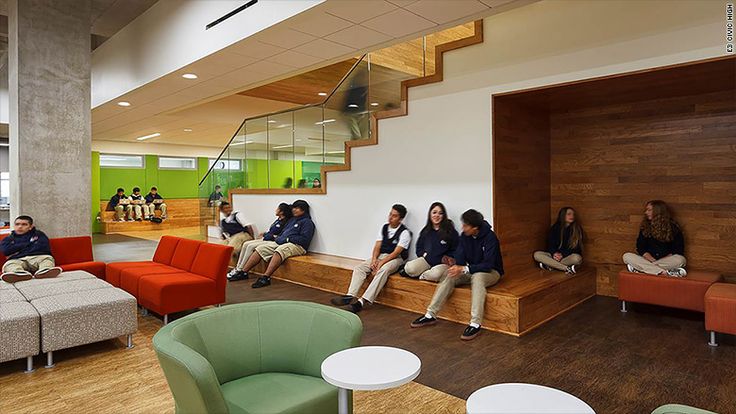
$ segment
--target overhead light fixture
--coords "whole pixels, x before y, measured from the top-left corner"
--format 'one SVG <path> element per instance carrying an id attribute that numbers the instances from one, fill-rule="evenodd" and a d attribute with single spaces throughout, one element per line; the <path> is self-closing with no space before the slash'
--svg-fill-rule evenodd
<path id="1" fill-rule="evenodd" d="M 273 149 L 281 149 L 293 147 L 293 145 L 290 144 L 288 145 L 275 146 L 271 148 Z"/>
<path id="2" fill-rule="evenodd" d="M 328 151 L 324 153 L 326 154 L 340 154 L 346 152 L 343 150 L 339 151 Z"/>
<path id="3" fill-rule="evenodd" d="M 369 105 L 376 107 L 374 106 L 379 106 L 379 103 L 375 102 L 374 102 Z"/>
<path id="4" fill-rule="evenodd" d="M 122 107 L 128 107 L 132 105 L 129 102 L 125 101 L 120 101 L 116 104 Z"/>
<path id="5" fill-rule="evenodd" d="M 136 138 L 138 141 L 142 141 L 160 136 L 162 134 L 160 133 L 154 133 L 152 134 L 151 134 L 143 136 Z"/>
<path id="6" fill-rule="evenodd" d="M 186 128 L 185 127 L 184 132 L 192 132 L 192 129 L 190 128 Z"/>
<path id="7" fill-rule="evenodd" d="M 318 95 L 321 96 L 327 96 L 327 93 L 325 92 L 319 92 Z"/>
<path id="8" fill-rule="evenodd" d="M 348 105 L 348 108 L 358 108 L 358 105 L 353 103 L 352 103 Z"/>
<path id="9" fill-rule="evenodd" d="M 182 75 L 183 78 L 188 79 L 196 79 L 199 77 L 196 74 L 192 73 L 186 73 Z"/>
<path id="10" fill-rule="evenodd" d="M 325 120 L 316 122 L 315 125 L 321 125 L 337 121 L 334 119 L 327 119 Z"/>
<path id="11" fill-rule="evenodd" d="M 271 123 L 275 123 L 278 121 L 274 120 L 269 120 L 266 122 Z"/>
<path id="12" fill-rule="evenodd" d="M 244 142 L 239 142 L 230 144 L 230 146 L 238 146 L 240 145 L 251 144 L 255 142 L 251 140 L 247 140 Z"/>

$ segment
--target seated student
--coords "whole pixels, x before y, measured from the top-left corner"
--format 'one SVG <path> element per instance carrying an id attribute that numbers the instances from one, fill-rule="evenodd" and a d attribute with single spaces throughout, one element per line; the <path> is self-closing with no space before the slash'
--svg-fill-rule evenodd
<path id="1" fill-rule="evenodd" d="M 447 217 L 446 210 L 443 204 L 435 201 L 430 207 L 425 227 L 420 232 L 416 247 L 417 258 L 406 263 L 399 273 L 402 276 L 437 282 L 450 266 L 455 264 L 453 256 L 458 243 L 459 236 L 452 221 Z"/>
<path id="2" fill-rule="evenodd" d="M 271 241 L 275 241 L 276 237 L 280 234 L 288 221 L 292 216 L 290 204 L 285 203 L 280 203 L 275 211 L 276 219 L 270 226 L 268 231 L 259 235 L 259 238 L 254 240 L 245 242 L 243 245 L 235 267 L 227 274 L 228 281 L 236 281 L 248 279 L 248 275 L 243 269 L 248 259 L 253 253 L 258 245 L 264 242 Z"/>
<path id="3" fill-rule="evenodd" d="M 462 340 L 471 340 L 479 334 L 484 312 L 486 296 L 486 288 L 497 283 L 504 273 L 499 241 L 488 222 L 484 220 L 483 215 L 478 211 L 471 209 L 461 215 L 462 233 L 455 255 L 456 265 L 451 266 L 441 278 L 425 315 L 413 321 L 410 327 L 415 328 L 436 324 L 436 316 L 457 285 L 471 284 L 471 318 L 470 323 L 461 336 Z"/>
<path id="4" fill-rule="evenodd" d="M 347 306 L 347 310 L 357 313 L 361 311 L 367 303 L 372 304 L 384 286 L 389 276 L 397 271 L 407 258 L 412 236 L 411 231 L 402 224 L 407 212 L 406 208 L 399 203 L 392 206 L 388 218 L 388 223 L 384 224 L 374 245 L 371 258 L 356 267 L 353 272 L 347 295 L 332 298 L 331 303 L 337 306 Z M 366 278 L 373 273 L 373 278 L 363 294 L 359 299 L 358 294 Z"/>
<path id="5" fill-rule="evenodd" d="M 125 206 L 122 201 L 127 199 L 124 193 L 125 192 L 123 188 L 118 188 L 115 195 L 112 196 L 108 204 L 108 210 L 115 210 L 115 220 L 120 221 L 125 221 Z"/>
<path id="6" fill-rule="evenodd" d="M 145 197 L 145 201 L 149 209 L 148 214 L 147 220 L 150 220 L 154 215 L 156 209 L 161 210 L 161 219 L 167 219 L 167 206 L 164 202 L 163 197 L 157 192 L 157 188 L 155 187 L 151 187 L 150 191 Z"/>
<path id="7" fill-rule="evenodd" d="M 129 198 L 130 203 L 126 207 L 127 212 L 129 221 L 141 221 L 149 215 L 149 207 L 145 203 L 145 198 L 141 195 L 139 187 L 134 187 L 131 194 Z"/>
<path id="8" fill-rule="evenodd" d="M 576 274 L 576 267 L 582 263 L 582 250 L 583 232 L 582 228 L 576 219 L 576 211 L 571 207 L 564 207 L 559 210 L 557 220 L 549 231 L 547 246 L 547 251 L 537 251 L 533 253 L 534 260 L 539 263 L 540 268 L 548 270 L 556 269 L 571 274 Z"/>
<path id="9" fill-rule="evenodd" d="M 220 227 L 222 231 L 223 238 L 227 241 L 227 245 L 233 247 L 233 258 L 237 260 L 241 251 L 243 244 L 246 242 L 254 239 L 254 232 L 252 223 L 245 218 L 239 211 L 234 211 L 229 202 L 222 202 L 219 207 L 220 211 L 224 217 L 220 222 Z"/>
<path id="10" fill-rule="evenodd" d="M 55 262 L 52 256 L 48 237 L 41 231 L 36 229 L 30 216 L 22 215 L 16 218 L 14 222 L 14 230 L 2 240 L 1 245 L 3 253 L 8 259 L 3 266 L 0 278 L 7 283 L 13 283 L 34 278 L 49 278 L 56 277 L 62 272 L 61 268 L 55 266 Z"/>
<path id="11" fill-rule="evenodd" d="M 627 253 L 623 254 L 623 260 L 630 272 L 640 272 L 655 275 L 667 275 L 677 277 L 683 277 L 688 274 L 684 268 L 686 261 L 684 254 L 684 240 L 682 232 L 679 226 L 671 217 L 668 207 L 664 201 L 658 200 L 653 200 L 646 203 L 645 214 L 641 223 L 636 245 L 637 253 Z"/>
<path id="12" fill-rule="evenodd" d="M 223 201 L 224 197 L 223 193 L 221 191 L 221 187 L 220 185 L 216 185 L 214 191 L 210 194 L 208 202 L 210 206 L 219 207 Z"/>
<path id="13" fill-rule="evenodd" d="M 292 205 L 292 217 L 278 236 L 272 241 L 264 241 L 257 245 L 243 267 L 243 272 L 246 274 L 262 260 L 269 263 L 263 276 L 259 277 L 256 282 L 252 284 L 252 288 L 261 288 L 270 285 L 271 276 L 280 265 L 284 261 L 290 257 L 306 254 L 314 234 L 315 226 L 311 219 L 307 202 L 303 200 L 296 200 Z"/>

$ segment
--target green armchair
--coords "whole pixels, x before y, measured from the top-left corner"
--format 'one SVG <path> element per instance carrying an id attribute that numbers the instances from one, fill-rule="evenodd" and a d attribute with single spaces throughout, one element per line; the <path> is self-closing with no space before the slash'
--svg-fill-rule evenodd
<path id="1" fill-rule="evenodd" d="M 330 354 L 359 345 L 363 326 L 357 316 L 345 311 L 313 303 L 286 301 L 270 301 L 230 305 L 198 312 L 170 323 L 157 332 L 153 339 L 153 345 L 175 401 L 177 413 L 226 413 L 231 414 L 282 413 L 338 413 L 338 389 L 321 378 L 321 364 Z"/>

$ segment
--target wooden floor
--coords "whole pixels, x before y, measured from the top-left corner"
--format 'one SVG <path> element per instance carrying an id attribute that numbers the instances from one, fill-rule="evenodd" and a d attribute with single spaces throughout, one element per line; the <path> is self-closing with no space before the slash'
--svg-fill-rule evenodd
<path id="1" fill-rule="evenodd" d="M 485 331 L 475 340 L 466 343 L 458 339 L 465 325 L 443 321 L 429 328 L 411 329 L 408 324 L 419 315 L 380 305 L 370 307 L 360 314 L 364 327 L 363 344 L 396 346 L 412 351 L 422 359 L 422 373 L 412 385 L 388 393 L 356 394 L 356 413 L 463 412 L 463 401 L 475 390 L 490 384 L 508 382 L 528 382 L 554 387 L 576 395 L 588 403 L 600 414 L 618 414 L 647 413 L 664 403 L 679 403 L 697 406 L 724 414 L 734 413 L 736 405 L 736 337 L 720 335 L 718 348 L 707 347 L 702 314 L 634 304 L 627 314 L 618 313 L 618 300 L 598 295 L 521 338 Z M 155 317 L 142 318 L 134 350 L 125 350 L 117 340 L 56 352 L 57 367 L 50 371 L 40 369 L 32 375 L 22 374 L 23 361 L 0 364 L 0 412 L 149 413 L 172 412 L 171 399 L 150 349 L 150 336 L 161 324 Z M 228 302 L 233 303 L 279 299 L 302 300 L 327 304 L 333 294 L 277 280 L 268 288 L 253 290 L 250 280 L 228 284 Z M 114 255 L 118 260 L 141 260 L 152 256 L 155 242 L 115 235 L 95 236 L 95 256 L 103 260 Z M 407 401 L 424 401 L 427 405 L 415 406 Z M 376 397 L 374 401 L 363 403 L 360 398 Z M 125 406 L 123 411 L 116 411 L 120 404 Z"/>
<path id="2" fill-rule="evenodd" d="M 506 268 L 506 273 L 498 284 L 487 290 L 483 328 L 516 336 L 526 334 L 542 324 L 588 299 L 595 295 L 595 268 L 583 267 L 574 277 L 560 272 L 543 271 L 533 266 Z M 352 271 L 362 261 L 336 256 L 311 253 L 287 260 L 274 274 L 276 278 L 338 294 L 345 294 L 350 282 Z M 392 274 L 378 297 L 376 302 L 392 307 L 413 312 L 424 312 L 434 294 L 437 284 L 432 282 L 404 278 Z M 469 286 L 462 286 L 457 288 L 437 317 L 456 322 L 468 322 L 471 294 Z M 266 270 L 263 264 L 257 271 Z"/>

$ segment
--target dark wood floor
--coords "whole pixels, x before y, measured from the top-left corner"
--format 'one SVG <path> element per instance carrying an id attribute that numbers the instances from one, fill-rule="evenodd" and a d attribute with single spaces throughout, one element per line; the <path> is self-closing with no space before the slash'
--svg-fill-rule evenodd
<path id="1" fill-rule="evenodd" d="M 668 403 L 688 404 L 726 414 L 736 412 L 736 339 L 732 336 L 720 335 L 721 347 L 709 348 L 701 314 L 642 305 L 632 305 L 629 313 L 618 312 L 619 302 L 613 298 L 597 296 L 521 338 L 484 331 L 475 341 L 464 342 L 459 339 L 463 325 L 443 321 L 432 327 L 411 330 L 409 323 L 418 315 L 377 305 L 366 310 L 360 315 L 364 325 L 363 344 L 395 346 L 410 350 L 419 356 L 424 366 L 417 382 L 464 399 L 477 389 L 490 384 L 506 382 L 526 382 L 550 386 L 572 393 L 587 402 L 599 413 L 649 413 L 657 406 Z M 284 299 L 329 303 L 331 294 L 281 281 L 274 281 L 270 287 L 256 290 L 250 288 L 251 280 L 228 284 L 228 303 Z M 105 236 L 96 239 L 95 254 L 98 259 L 120 261 L 120 251 L 127 256 L 124 260 L 144 260 L 151 257 L 155 243 L 118 236 L 113 240 Z"/>

